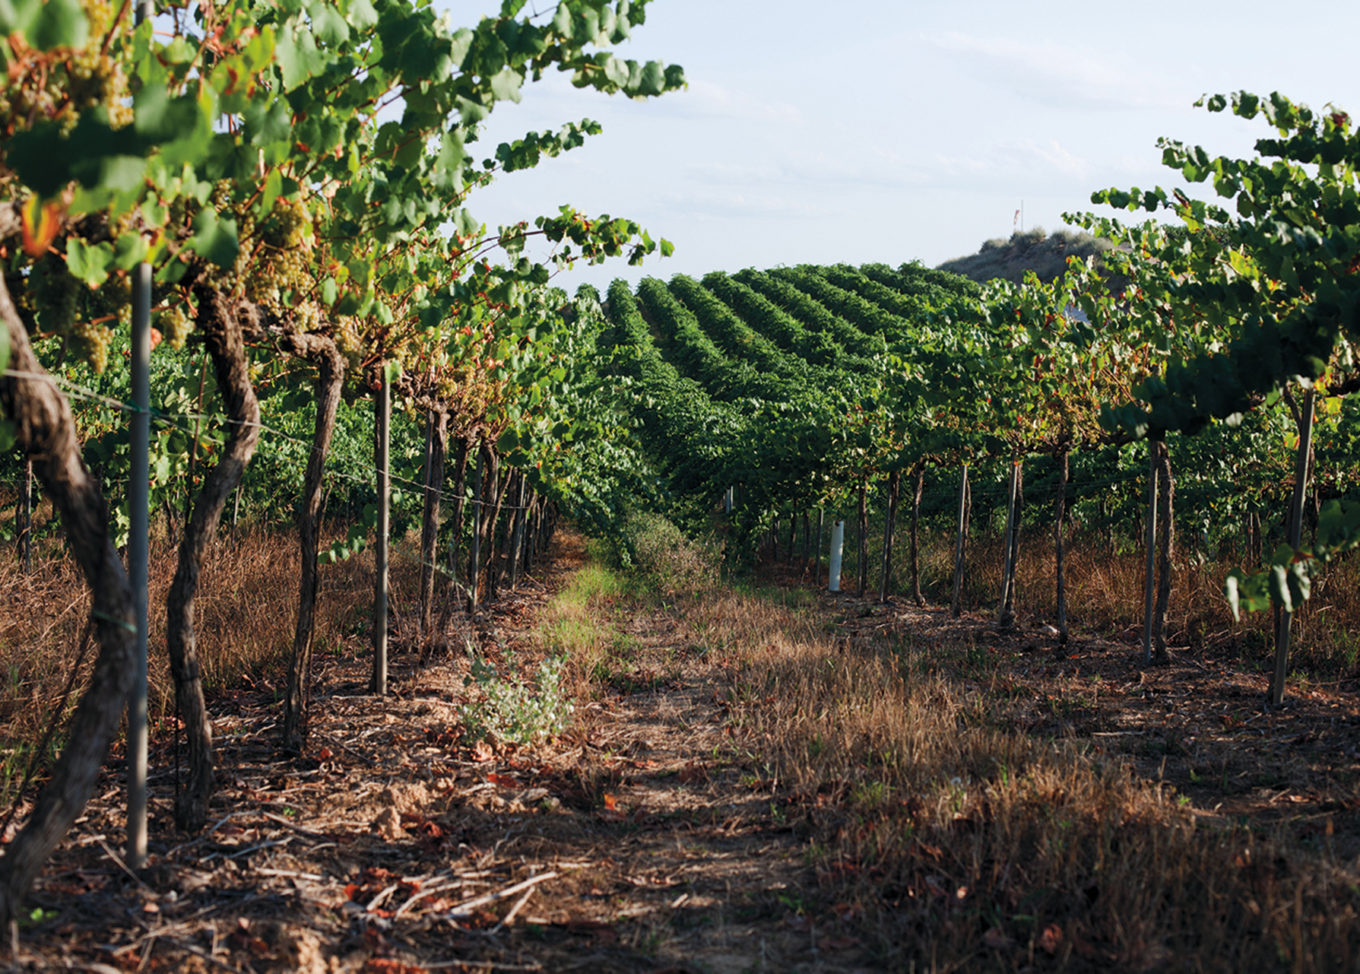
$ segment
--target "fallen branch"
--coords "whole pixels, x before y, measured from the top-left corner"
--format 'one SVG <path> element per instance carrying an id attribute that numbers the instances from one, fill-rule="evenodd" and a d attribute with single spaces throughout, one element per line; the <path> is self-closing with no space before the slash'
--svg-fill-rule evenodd
<path id="1" fill-rule="evenodd" d="M 505 917 L 489 931 L 490 935 L 494 935 L 511 923 L 536 890 L 536 887 L 531 887 L 525 891 L 523 895 L 512 907 Z"/>
<path id="2" fill-rule="evenodd" d="M 559 876 L 559 872 L 551 871 L 531 878 L 502 890 L 477 897 L 459 904 L 440 916 L 444 919 L 452 920 L 470 916 L 472 911 L 477 908 L 518 893 L 537 884 Z"/>

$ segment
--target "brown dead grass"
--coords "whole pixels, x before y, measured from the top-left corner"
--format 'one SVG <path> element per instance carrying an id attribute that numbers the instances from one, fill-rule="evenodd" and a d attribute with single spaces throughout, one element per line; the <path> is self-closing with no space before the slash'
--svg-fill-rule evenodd
<path id="1" fill-rule="evenodd" d="M 1231 570 L 1247 567 L 1239 559 L 1210 559 L 1198 552 L 1179 551 L 1173 561 L 1173 579 L 1168 615 L 1168 638 L 1172 647 L 1196 652 L 1208 648 L 1233 651 L 1250 666 L 1271 666 L 1272 647 L 1270 613 L 1257 613 L 1233 620 L 1222 585 Z M 1141 550 L 1110 546 L 1104 537 L 1077 535 L 1066 540 L 1066 568 L 1069 623 L 1073 630 L 1097 633 L 1133 643 L 1141 639 L 1144 559 Z M 1290 667 L 1314 679 L 1360 677 L 1360 589 L 1349 583 L 1355 572 L 1355 561 L 1347 560 L 1333 566 L 1314 588 L 1313 598 L 1295 615 Z M 1050 623 L 1056 621 L 1055 560 L 1051 531 L 1031 531 L 1022 536 L 1015 605 L 1022 621 Z M 964 605 L 978 610 L 995 609 L 1000 591 L 1001 543 L 990 539 L 969 545 Z M 922 584 L 936 601 L 948 601 L 953 569 L 951 539 L 941 535 L 922 547 Z M 901 562 L 896 566 L 897 591 L 907 591 L 908 571 Z"/>
<path id="2" fill-rule="evenodd" d="M 10 799 L 30 753 L 52 720 L 72 708 L 84 689 L 97 647 L 83 643 L 90 598 L 82 576 L 57 539 L 52 539 L 27 575 L 14 560 L 0 559 L 0 587 L 8 596 L 0 605 L 0 742 L 7 756 L 0 768 L 0 801 Z M 205 690 L 211 693 L 246 685 L 269 693 L 280 687 L 294 635 L 299 556 L 295 534 L 285 527 L 265 528 L 245 523 L 223 534 L 210 549 L 203 566 L 196 606 L 196 629 Z M 366 553 L 322 569 L 313 644 L 318 666 L 325 667 L 328 652 L 350 634 L 367 627 L 373 571 L 371 554 Z M 176 565 L 178 550 L 163 537 L 152 540 L 149 586 L 149 713 L 153 723 L 173 715 L 174 700 L 165 645 L 165 602 Z M 414 592 L 419 565 L 406 546 L 397 548 L 391 565 L 394 593 Z M 63 694 L 74 668 L 77 674 L 69 695 Z"/>
<path id="3" fill-rule="evenodd" d="M 231 812 L 206 838 L 161 844 L 160 911 L 163 947 L 190 940 L 211 953 L 228 933 L 231 962 L 300 957 L 297 935 L 316 929 L 327 957 L 433 959 L 455 951 L 488 963 L 592 964 L 603 969 L 737 970 L 798 965 L 810 970 L 1350 970 L 1360 947 L 1360 760 L 1355 686 L 1302 689 L 1284 714 L 1260 711 L 1263 682 L 1222 639 L 1168 669 L 1140 671 L 1125 622 L 1110 621 L 1104 641 L 1083 634 L 1061 655 L 1040 633 L 1042 568 L 1021 585 L 1021 629 L 999 635 L 983 611 L 954 622 L 943 611 L 828 598 L 789 582 L 739 591 L 708 585 L 686 596 L 663 584 L 636 591 L 580 560 L 543 608 L 520 596 L 479 622 L 475 636 L 487 658 L 531 668 L 538 653 L 568 653 L 579 719 L 567 736 L 541 748 L 489 750 L 465 738 L 458 716 L 464 666 L 395 676 L 396 701 L 364 698 L 361 628 L 370 580 L 362 560 L 326 571 L 323 631 L 347 648 L 321 680 L 327 688 L 310 754 L 280 757 L 272 748 L 271 663 L 291 639 L 292 540 L 261 535 L 215 552 L 200 617 L 205 651 L 223 657 L 213 681 L 245 687 L 218 693 L 213 713 L 234 778 L 220 799 Z M 143 895 L 100 856 L 96 840 L 118 829 L 118 783 L 106 780 L 82 834 L 64 854 L 38 901 L 68 913 L 38 933 L 37 956 L 54 960 L 82 923 L 83 957 L 100 957 L 110 916 L 142 916 L 125 904 Z M 421 914 L 386 927 L 356 905 L 413 875 L 426 883 L 446 873 L 510 888 L 539 866 L 561 872 L 499 936 L 481 936 L 510 916 L 508 899 L 474 924 L 439 925 Z M 77 581 L 63 563 L 48 563 L 45 575 L 24 580 L 48 615 L 4 610 L 5 644 L 78 628 Z M 1122 560 L 1081 557 L 1073 563 L 1073 616 L 1095 625 L 1128 586 Z M 27 701 L 63 670 L 18 657 Z M 120 928 L 120 962 L 149 947 L 143 917 Z M 191 887 L 210 848 L 220 894 Z M 1185 633 L 1208 584 L 1182 601 Z M 96 892 L 67 889 L 93 875 L 102 884 Z M 275 937 L 265 927 L 287 916 L 292 926 Z M 159 808 L 169 808 L 169 780 L 160 781 Z M 1041 563 L 1037 538 L 1024 555 Z M 986 551 L 973 551 L 983 581 Z M 171 760 L 161 734 L 159 766 Z"/>
<path id="4" fill-rule="evenodd" d="M 980 647 L 964 626 L 924 641 L 922 618 L 864 627 L 880 609 L 856 602 L 799 612 L 734 592 L 709 592 L 686 612 L 705 640 L 725 647 L 743 662 L 732 696 L 733 719 L 754 738 L 754 749 L 778 781 L 784 813 L 803 824 L 828 908 L 851 919 L 885 966 L 900 969 L 1042 969 L 1335 970 L 1352 964 L 1360 938 L 1356 868 L 1347 856 L 1318 847 L 1316 833 L 1277 822 L 1207 820 L 1163 783 L 1141 776 L 1130 758 L 1098 753 L 1089 739 L 1027 733 L 1035 690 L 987 679 L 1010 662 Z M 828 611 L 842 616 L 832 632 L 825 631 Z"/>

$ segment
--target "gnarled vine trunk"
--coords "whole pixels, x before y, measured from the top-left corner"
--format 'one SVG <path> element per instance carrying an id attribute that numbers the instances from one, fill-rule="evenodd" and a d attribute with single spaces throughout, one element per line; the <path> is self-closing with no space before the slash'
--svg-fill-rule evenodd
<path id="1" fill-rule="evenodd" d="M 203 696 L 194 620 L 195 601 L 203 558 L 214 535 L 229 496 L 236 489 L 259 439 L 259 406 L 250 378 L 241 320 L 227 296 L 214 287 L 201 282 L 193 288 L 198 302 L 196 326 L 210 357 L 230 428 L 216 466 L 205 476 L 180 545 L 176 570 L 167 599 L 167 645 L 176 698 L 187 741 L 188 777 L 177 798 L 174 814 L 177 825 L 189 831 L 198 831 L 206 822 L 214 778 L 211 729 Z"/>
<path id="2" fill-rule="evenodd" d="M 35 358 L 20 316 L 0 274 L 0 314 L 8 337 L 10 374 L 0 376 L 0 411 L 12 427 L 19 449 L 33 461 L 36 475 L 59 515 L 70 550 L 92 593 L 91 617 L 99 651 L 89 683 L 69 723 L 68 742 L 23 827 L 0 858 L 0 930 L 8 930 L 42 865 L 88 802 L 108 745 L 118 726 L 135 671 L 136 635 L 134 596 L 109 530 L 109 513 L 99 485 L 83 462 L 78 434 L 68 401 Z"/>
<path id="3" fill-rule="evenodd" d="M 314 385 L 317 404 L 312 443 L 305 472 L 303 496 L 298 515 L 298 533 L 300 552 L 299 597 L 294 639 L 289 660 L 281 743 L 287 749 L 300 750 L 306 737 L 313 636 L 318 585 L 318 568 L 317 564 L 324 470 L 336 423 L 343 382 L 345 363 L 333 341 L 320 335 L 293 336 L 291 351 L 313 361 L 319 370 Z"/>

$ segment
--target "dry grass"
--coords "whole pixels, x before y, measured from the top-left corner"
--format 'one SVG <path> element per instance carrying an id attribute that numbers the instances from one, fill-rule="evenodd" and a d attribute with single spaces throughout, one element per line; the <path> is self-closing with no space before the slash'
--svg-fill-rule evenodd
<path id="1" fill-rule="evenodd" d="M 1230 650 L 1253 667 L 1270 667 L 1272 644 L 1270 613 L 1259 613 L 1234 621 L 1223 593 L 1223 580 L 1242 563 L 1230 559 L 1214 560 L 1181 554 L 1174 561 L 1167 636 L 1173 648 Z M 1101 634 L 1133 643 L 1141 639 L 1144 559 L 1141 550 L 1111 549 L 1103 537 L 1068 538 L 1066 560 L 1069 625 L 1075 630 Z M 1347 581 L 1354 576 L 1354 562 L 1345 561 L 1329 569 L 1302 610 L 1295 614 L 1290 666 L 1307 676 L 1360 677 L 1360 591 Z M 1022 537 L 1016 603 L 1021 621 L 1053 622 L 1056 616 L 1055 565 L 1052 536 L 1047 531 L 1033 531 Z M 999 539 L 969 544 L 964 606 L 979 609 L 995 608 L 1000 593 L 1002 552 Z M 952 538 L 941 535 L 922 544 L 922 587 L 938 602 L 948 602 L 953 569 Z M 907 591 L 909 575 L 904 563 L 895 569 L 896 592 Z"/>
<path id="2" fill-rule="evenodd" d="M 662 546 L 657 553 L 677 560 L 674 573 L 660 557 L 642 590 L 657 598 L 641 616 L 627 607 L 638 597 L 615 573 L 585 565 L 547 607 L 537 637 L 549 652 L 567 654 L 572 689 L 580 701 L 648 685 L 668 662 L 637 651 L 625 615 L 666 622 L 665 641 L 724 673 L 727 713 L 738 754 L 774 797 L 768 815 L 798 830 L 811 883 L 789 902 L 868 946 L 875 967 L 898 969 L 1330 970 L 1353 967 L 1360 943 L 1360 874 L 1345 852 L 1282 819 L 1233 821 L 1208 815 L 1161 782 L 1140 775 L 1129 757 L 1101 752 L 1082 736 L 1043 737 L 1033 719 L 1034 689 L 1000 673 L 1007 660 L 979 645 L 968 627 L 915 636 L 854 621 L 876 622 L 869 604 L 822 601 L 803 588 L 723 589 L 713 584 L 694 552 Z M 205 568 L 198 615 L 206 681 L 221 694 L 247 680 L 258 692 L 277 683 L 292 631 L 297 558 L 292 534 L 244 528 L 214 549 Z M 1 732 L 13 757 L 36 738 L 76 656 L 86 606 L 83 586 L 70 563 L 55 557 L 29 577 L 0 565 L 0 581 L 13 594 L 0 609 L 0 666 L 8 681 Z M 1135 618 L 1137 557 L 1087 554 L 1077 545 L 1071 569 L 1074 623 L 1121 635 Z M 319 653 L 365 634 L 371 566 L 363 557 L 324 570 L 316 646 Z M 1196 624 L 1202 636 L 1247 641 L 1249 629 L 1229 629 L 1217 604 L 1216 565 L 1183 577 L 1173 600 L 1172 641 L 1189 643 Z M 1046 615 L 1052 574 L 1045 538 L 1026 539 L 1020 600 L 1035 617 Z M 1302 618 L 1314 646 L 1329 619 L 1351 619 L 1358 608 L 1334 582 Z M 163 716 L 169 699 L 163 649 L 163 611 L 152 611 L 153 708 Z M 978 545 L 971 556 L 976 596 L 990 605 L 992 553 Z M 152 606 L 162 606 L 174 555 L 161 545 L 153 559 Z M 415 559 L 403 556 L 394 563 L 397 593 L 414 591 Z M 933 553 L 925 576 L 929 588 L 943 574 Z M 607 715 L 582 733 L 608 730 Z"/>
<path id="3" fill-rule="evenodd" d="M 688 605 L 686 615 L 699 637 L 731 654 L 738 664 L 731 709 L 783 796 L 781 811 L 806 829 L 825 904 L 874 945 L 880 963 L 898 969 L 1013 969 L 1062 966 L 1080 969 L 1322 970 L 1351 966 L 1360 942 L 1358 878 L 1352 864 L 1270 828 L 1208 826 L 1158 783 L 1138 779 L 1127 762 L 1099 757 L 1084 740 L 1041 740 L 1018 732 L 1009 712 L 1029 705 L 978 679 L 977 648 L 965 642 L 937 643 L 925 652 L 906 643 L 828 635 L 823 612 L 795 611 L 749 595 L 710 592 Z"/>
<path id="4" fill-rule="evenodd" d="M 9 799 L 31 751 L 63 702 L 69 711 L 83 690 L 98 647 L 91 645 L 81 652 L 90 599 L 83 578 L 56 538 L 52 539 L 28 575 L 13 561 L 0 558 L 0 585 L 9 595 L 0 609 L 0 739 L 5 755 L 0 771 L 0 800 Z M 205 690 L 211 695 L 248 684 L 267 689 L 280 688 L 294 633 L 299 557 L 295 535 L 287 528 L 261 528 L 244 523 L 213 545 L 204 563 L 196 606 L 196 630 Z M 345 640 L 367 635 L 373 571 L 371 555 L 362 555 L 322 569 L 313 646 L 320 659 Z M 174 701 L 165 646 L 165 600 L 174 572 L 178 551 L 163 538 L 153 540 L 149 584 L 149 709 L 153 723 L 173 715 Z M 399 547 L 391 563 L 394 592 L 415 592 L 418 569 L 413 543 Z M 62 698 L 67 679 L 79 665 L 70 697 Z"/>

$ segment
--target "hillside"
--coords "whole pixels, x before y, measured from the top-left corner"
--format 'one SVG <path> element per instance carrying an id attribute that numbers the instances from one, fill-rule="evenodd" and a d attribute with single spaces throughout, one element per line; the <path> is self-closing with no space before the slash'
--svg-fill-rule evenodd
<path id="1" fill-rule="evenodd" d="M 1017 283 L 1021 282 L 1026 271 L 1033 270 L 1043 281 L 1051 280 L 1063 271 L 1067 257 L 1073 256 L 1086 257 L 1100 254 L 1112 248 L 1112 244 L 1085 233 L 1058 231 L 1049 235 L 1040 227 L 1027 231 L 1013 233 L 1009 240 L 995 238 L 985 241 L 977 253 L 947 261 L 939 265 L 939 270 L 955 273 L 981 283 L 996 278 L 1003 278 Z"/>

